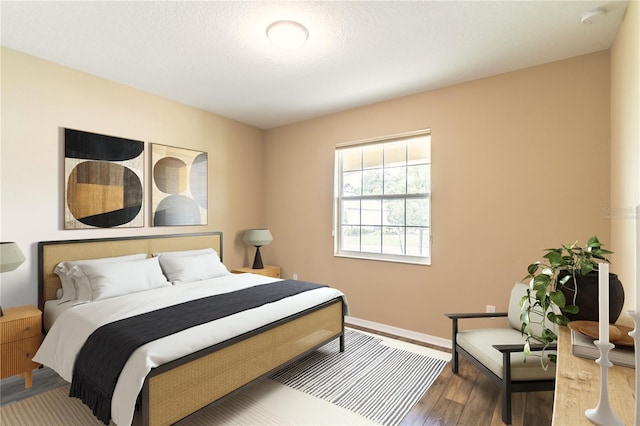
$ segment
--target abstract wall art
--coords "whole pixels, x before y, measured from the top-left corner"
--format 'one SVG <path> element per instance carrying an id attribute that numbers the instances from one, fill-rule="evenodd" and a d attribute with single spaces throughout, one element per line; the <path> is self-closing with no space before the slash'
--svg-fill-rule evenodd
<path id="1" fill-rule="evenodd" d="M 65 198 L 64 229 L 106 228 L 119 227 L 144 227 L 143 201 L 144 163 L 144 142 L 70 129 L 64 129 L 65 173 Z"/>
<path id="2" fill-rule="evenodd" d="M 152 226 L 207 225 L 207 180 L 208 154 L 204 152 L 156 144 L 151 144 L 151 166 L 153 183 L 152 187 Z"/>

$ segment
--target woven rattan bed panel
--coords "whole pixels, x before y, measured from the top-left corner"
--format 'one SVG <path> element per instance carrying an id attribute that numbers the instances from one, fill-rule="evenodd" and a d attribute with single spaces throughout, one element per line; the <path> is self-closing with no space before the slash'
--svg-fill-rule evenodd
<path id="1" fill-rule="evenodd" d="M 160 235 L 98 239 L 41 242 L 38 245 L 38 263 L 39 306 L 42 310 L 45 301 L 55 299 L 57 289 L 61 288 L 60 280 L 54 272 L 54 268 L 61 261 L 90 259 L 119 256 L 146 252 L 149 257 L 156 252 L 187 250 L 213 247 L 222 258 L 222 232 L 208 232 L 206 233 L 167 235 Z"/>
<path id="2" fill-rule="evenodd" d="M 148 397 L 148 402 L 143 403 L 143 407 L 148 407 L 149 412 L 144 414 L 142 419 L 148 418 L 149 425 L 169 425 L 227 395 L 250 382 L 267 374 L 329 341 L 343 333 L 343 323 L 342 300 L 334 303 L 218 350 L 164 372 L 150 375 L 143 391 L 143 401 Z"/>

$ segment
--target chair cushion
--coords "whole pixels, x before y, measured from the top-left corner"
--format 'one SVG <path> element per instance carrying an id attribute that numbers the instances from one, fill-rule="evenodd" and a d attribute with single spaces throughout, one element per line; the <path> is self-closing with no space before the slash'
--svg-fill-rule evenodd
<path id="1" fill-rule="evenodd" d="M 502 369 L 503 365 L 502 353 L 495 349 L 491 345 L 504 344 L 525 344 L 525 339 L 520 332 L 511 328 L 485 328 L 458 332 L 456 343 L 502 379 L 503 375 Z M 545 372 L 537 355 L 543 352 L 534 352 L 525 360 L 524 352 L 511 353 L 511 373 L 512 381 L 539 380 L 553 379 L 555 375 L 555 364 L 550 363 Z M 555 351 L 545 351 L 545 358 L 548 353 L 556 354 Z"/>

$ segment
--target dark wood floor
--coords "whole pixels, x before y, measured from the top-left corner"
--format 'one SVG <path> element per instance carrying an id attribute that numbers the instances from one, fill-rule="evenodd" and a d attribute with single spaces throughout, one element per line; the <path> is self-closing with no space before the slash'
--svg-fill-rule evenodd
<path id="1" fill-rule="evenodd" d="M 24 387 L 24 378 L 17 376 L 7 378 L 0 380 L 0 407 L 56 388 L 64 385 L 67 383 L 52 370 L 47 368 L 40 368 L 33 371 L 33 386 L 28 389 Z"/>
<path id="2" fill-rule="evenodd" d="M 402 426 L 417 425 L 503 425 L 501 418 L 501 394 L 497 385 L 486 376 L 478 371 L 473 365 L 460 358 L 459 375 L 454 375 L 449 365 L 443 372 L 423 397 L 402 422 Z M 553 401 L 553 391 L 514 394 L 512 401 L 512 424 L 516 426 L 542 426 L 551 424 Z"/>
<path id="3" fill-rule="evenodd" d="M 400 426 L 439 426 L 462 425 L 484 426 L 503 425 L 501 418 L 501 394 L 497 385 L 485 375 L 481 373 L 471 364 L 460 357 L 459 374 L 454 375 L 449 364 L 423 397 L 403 420 Z M 512 404 L 512 426 L 546 426 L 551 425 L 553 402 L 553 391 L 541 392 L 519 393 L 513 395 Z M 388 336 L 411 343 L 429 347 L 440 350 L 445 350 L 441 347 L 434 346 L 411 340 L 389 335 Z M 374 333 L 383 334 L 376 331 L 350 325 L 350 327 L 357 328 Z"/>

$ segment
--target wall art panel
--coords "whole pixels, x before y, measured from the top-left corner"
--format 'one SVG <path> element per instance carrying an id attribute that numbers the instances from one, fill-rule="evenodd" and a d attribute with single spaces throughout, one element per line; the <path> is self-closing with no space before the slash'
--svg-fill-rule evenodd
<path id="1" fill-rule="evenodd" d="M 152 144 L 151 151 L 151 164 L 153 184 L 152 195 L 152 226 L 207 225 L 207 181 L 208 153 L 157 144 Z"/>
<path id="2" fill-rule="evenodd" d="M 144 197 L 143 185 L 144 179 L 144 143 L 139 141 L 64 128 L 65 164 L 65 200 L 64 229 L 73 229 L 127 227 L 144 227 L 143 201 Z"/>

